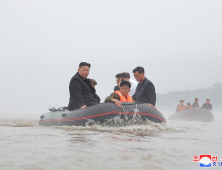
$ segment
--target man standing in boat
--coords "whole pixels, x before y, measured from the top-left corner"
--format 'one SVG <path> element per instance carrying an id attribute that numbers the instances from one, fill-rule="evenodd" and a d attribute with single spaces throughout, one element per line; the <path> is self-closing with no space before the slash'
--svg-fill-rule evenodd
<path id="1" fill-rule="evenodd" d="M 199 99 L 197 98 L 195 98 L 195 100 L 193 104 L 192 103 L 192 108 L 200 108 L 199 103 L 198 104 Z"/>
<path id="2" fill-rule="evenodd" d="M 130 79 L 130 74 L 126 72 L 122 72 L 124 73 L 121 73 L 121 81 L 124 81 L 122 80 L 130 82 L 131 86 L 129 94 L 131 96 L 135 95 L 134 94 L 138 83 L 134 80 Z"/>
<path id="3" fill-rule="evenodd" d="M 78 71 L 72 78 L 69 85 L 70 98 L 69 101 L 68 110 L 82 109 L 87 107 L 99 104 L 96 96 L 97 96 L 95 92 L 96 92 L 95 87 L 94 89 L 87 78 L 88 77 L 91 65 L 89 63 L 85 62 L 81 62 L 79 65 Z"/>
<path id="4" fill-rule="evenodd" d="M 212 105 L 210 103 L 210 99 L 206 99 L 206 103 L 203 104 L 202 108 L 207 110 L 212 111 Z"/>
<path id="5" fill-rule="evenodd" d="M 139 82 L 136 89 L 134 96 L 133 94 L 133 99 L 138 102 L 145 103 L 147 103 L 147 105 L 154 106 L 155 106 L 156 101 L 156 97 L 155 88 L 152 82 L 145 77 L 144 72 L 144 68 L 142 67 L 136 67 L 133 71 L 135 79 Z"/>
<path id="6" fill-rule="evenodd" d="M 119 86 L 121 79 L 120 81 L 121 77 L 121 73 L 117 74 L 116 74 L 115 78 L 116 76 L 116 84 L 118 84 L 114 87 L 114 91 L 120 90 Z"/>

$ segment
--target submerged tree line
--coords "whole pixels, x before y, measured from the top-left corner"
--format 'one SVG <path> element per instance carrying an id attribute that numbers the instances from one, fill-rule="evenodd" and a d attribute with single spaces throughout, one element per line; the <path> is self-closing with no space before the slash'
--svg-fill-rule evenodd
<path id="1" fill-rule="evenodd" d="M 176 110 L 176 105 L 180 103 L 179 102 L 181 99 L 184 100 L 184 104 L 191 103 L 191 106 L 197 96 L 198 99 L 199 97 L 199 103 L 201 107 L 209 97 L 210 101 L 210 102 L 213 106 L 213 110 L 217 110 L 222 109 L 222 84 L 219 82 L 216 83 L 211 86 L 213 87 L 197 89 L 192 90 L 180 91 L 169 92 L 165 94 L 157 94 L 157 108 L 161 110 L 163 109 L 167 110 L 172 111 Z"/>

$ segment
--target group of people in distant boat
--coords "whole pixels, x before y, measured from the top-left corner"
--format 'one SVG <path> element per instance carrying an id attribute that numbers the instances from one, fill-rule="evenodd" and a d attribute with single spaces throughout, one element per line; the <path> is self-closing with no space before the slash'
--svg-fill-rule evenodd
<path id="1" fill-rule="evenodd" d="M 117 86 L 114 87 L 114 91 L 105 99 L 105 102 L 111 102 L 115 103 L 118 107 L 122 107 L 122 102 L 134 102 L 143 103 L 155 108 L 156 99 L 156 95 L 155 88 L 152 82 L 145 77 L 145 72 L 143 67 L 136 67 L 133 71 L 134 76 L 138 83 L 134 80 L 130 79 L 130 74 L 126 72 L 120 73 L 116 75 Z M 68 107 L 68 110 L 72 110 L 81 109 L 91 106 L 99 104 L 101 102 L 100 98 L 96 93 L 95 85 L 98 83 L 93 79 L 89 79 L 87 78 L 89 74 L 90 70 L 91 64 L 86 62 L 81 62 L 79 65 L 78 71 L 72 78 L 69 85 L 69 91 L 70 95 Z"/>
<path id="2" fill-rule="evenodd" d="M 180 104 L 178 104 L 176 109 L 176 113 L 189 109 L 196 108 L 202 108 L 207 110 L 212 111 L 212 105 L 210 103 L 210 99 L 206 99 L 206 103 L 204 103 L 202 107 L 200 107 L 198 101 L 200 100 L 197 98 L 195 98 L 195 100 L 192 105 L 189 103 L 187 103 L 187 107 L 185 104 L 184 106 L 184 100 L 180 100 Z"/>

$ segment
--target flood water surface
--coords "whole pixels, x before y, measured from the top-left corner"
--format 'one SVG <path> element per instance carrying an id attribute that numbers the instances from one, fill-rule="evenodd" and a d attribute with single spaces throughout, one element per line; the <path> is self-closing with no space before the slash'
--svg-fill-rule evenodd
<path id="1" fill-rule="evenodd" d="M 56 126 L 48 127 L 38 126 L 38 119 L 29 118 L 23 119 L 22 115 L 15 118 L 8 116 L 0 119 L 0 170 L 41 170 L 82 169 L 98 170 L 109 169 L 152 169 L 158 170 L 167 169 L 199 169 L 199 162 L 192 162 L 193 156 L 197 156 L 201 154 L 209 154 L 217 156 L 222 159 L 221 145 L 222 143 L 222 117 L 219 113 L 215 115 L 215 121 L 210 123 L 167 120 L 167 124 L 160 124 L 147 121 L 143 123 L 125 124 L 110 122 L 102 125 L 96 124 L 84 127 L 68 126 L 64 126 L 60 127 Z"/>

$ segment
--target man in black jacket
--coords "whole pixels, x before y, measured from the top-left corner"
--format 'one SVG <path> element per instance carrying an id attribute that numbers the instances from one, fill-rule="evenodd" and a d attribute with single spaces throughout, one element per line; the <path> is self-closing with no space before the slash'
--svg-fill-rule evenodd
<path id="1" fill-rule="evenodd" d="M 151 106 L 155 106 L 156 101 L 156 97 L 155 88 L 152 82 L 145 77 L 144 72 L 144 68 L 142 67 L 138 67 L 133 70 L 133 71 L 135 79 L 139 82 L 137 86 L 135 94 L 133 95 L 133 99 L 136 101 L 143 103 L 146 103 Z"/>
<path id="2" fill-rule="evenodd" d="M 207 110 L 212 111 L 212 105 L 210 103 L 210 99 L 206 99 L 206 103 L 203 104 L 202 108 Z"/>
<path id="3" fill-rule="evenodd" d="M 70 98 L 69 101 L 68 110 L 82 109 L 87 107 L 99 104 L 99 103 L 96 96 L 96 91 L 92 86 L 90 83 L 89 79 L 87 79 L 91 65 L 90 64 L 85 62 L 81 62 L 79 65 L 78 71 L 72 78 L 69 85 Z"/>
<path id="4" fill-rule="evenodd" d="M 192 108 L 200 108 L 199 103 L 198 104 L 199 99 L 197 98 L 195 98 L 195 102 L 192 104 Z"/>

